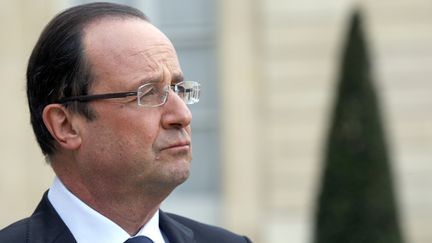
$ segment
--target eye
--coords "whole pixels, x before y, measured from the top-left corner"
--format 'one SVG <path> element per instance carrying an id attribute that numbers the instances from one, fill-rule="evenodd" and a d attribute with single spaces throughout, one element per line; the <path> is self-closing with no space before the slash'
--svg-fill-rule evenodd
<path id="1" fill-rule="evenodd" d="M 140 99 L 150 97 L 158 94 L 157 89 L 153 86 L 155 85 L 146 85 L 145 87 L 141 88 L 139 92 L 138 91 L 138 96 Z"/>

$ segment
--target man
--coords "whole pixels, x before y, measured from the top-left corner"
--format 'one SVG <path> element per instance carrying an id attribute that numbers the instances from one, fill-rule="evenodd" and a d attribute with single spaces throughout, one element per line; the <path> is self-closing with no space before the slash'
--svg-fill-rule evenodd
<path id="1" fill-rule="evenodd" d="M 0 243 L 35 242 L 84 242 L 99 243 L 148 242 L 198 242 L 213 243 L 232 242 L 251 242 L 245 237 L 239 236 L 223 229 L 202 224 L 189 219 L 160 211 L 159 206 L 172 190 L 188 178 L 191 155 L 191 113 L 187 106 L 199 100 L 199 83 L 191 81 L 184 81 L 175 50 L 167 37 L 147 21 L 143 13 L 131 7 L 107 3 L 92 3 L 71 8 L 56 16 L 45 28 L 30 57 L 27 73 L 27 92 L 32 124 L 39 145 L 56 174 L 56 178 L 50 190 L 46 193 L 33 215 L 0 231 Z"/>

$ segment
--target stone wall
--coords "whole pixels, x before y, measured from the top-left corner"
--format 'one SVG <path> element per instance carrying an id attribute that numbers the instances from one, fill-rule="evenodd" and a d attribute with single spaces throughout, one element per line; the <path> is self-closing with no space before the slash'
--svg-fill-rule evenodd
<path id="1" fill-rule="evenodd" d="M 224 97 L 222 113 L 225 179 L 226 197 L 226 219 L 234 228 L 252 235 L 257 242 L 310 242 L 312 229 L 315 203 L 321 170 L 322 154 L 337 77 L 342 43 L 349 14 L 354 6 L 362 7 L 366 20 L 366 36 L 369 40 L 376 84 L 380 98 L 391 154 L 404 230 L 407 242 L 424 243 L 432 241 L 432 235 L 427 228 L 432 222 L 432 197 L 430 193 L 432 169 L 432 85 L 430 81 L 432 62 L 432 2 L 420 0 L 410 1 L 347 1 L 280 0 L 254 1 L 226 1 L 221 4 L 221 48 L 222 84 Z"/>

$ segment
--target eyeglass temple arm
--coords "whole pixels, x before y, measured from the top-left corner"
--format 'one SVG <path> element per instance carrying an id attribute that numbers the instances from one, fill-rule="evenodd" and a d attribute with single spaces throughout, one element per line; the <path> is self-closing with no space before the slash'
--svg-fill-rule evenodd
<path id="1" fill-rule="evenodd" d="M 57 103 L 61 103 L 60 104 L 69 102 L 74 101 L 83 102 L 87 102 L 100 99 L 101 99 L 122 98 L 130 96 L 136 96 L 137 94 L 137 92 L 125 92 L 121 93 L 112 93 L 102 94 L 90 95 L 76 96 L 68 97 L 60 99 Z"/>

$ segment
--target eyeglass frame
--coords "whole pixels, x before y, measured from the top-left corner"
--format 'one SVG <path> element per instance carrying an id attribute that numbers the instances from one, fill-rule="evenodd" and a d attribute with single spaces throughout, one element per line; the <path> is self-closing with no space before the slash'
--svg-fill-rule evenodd
<path id="1" fill-rule="evenodd" d="M 137 88 L 137 91 L 123 92 L 108 93 L 89 95 L 85 95 L 65 97 L 53 103 L 61 104 L 65 104 L 65 103 L 77 101 L 78 102 L 89 102 L 97 100 L 109 99 L 124 98 L 132 96 L 136 96 L 138 106 L 147 107 L 156 107 L 164 105 L 168 99 L 169 90 L 171 90 L 178 95 L 176 88 L 180 85 L 186 83 L 193 83 L 193 87 L 198 87 L 192 89 L 197 89 L 198 95 L 197 100 L 192 103 L 187 103 L 183 98 L 182 100 L 187 104 L 194 104 L 199 102 L 200 90 L 200 83 L 196 81 L 182 81 L 175 84 L 171 84 L 167 85 L 163 88 L 164 95 L 163 96 L 162 103 L 155 105 L 149 105 L 141 104 L 140 100 L 138 96 L 140 90 L 147 86 L 156 84 L 153 82 L 145 83 Z"/>

